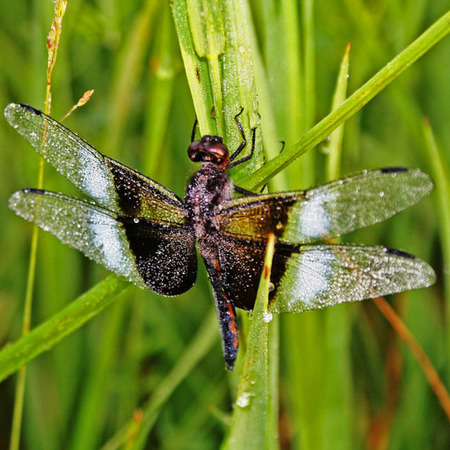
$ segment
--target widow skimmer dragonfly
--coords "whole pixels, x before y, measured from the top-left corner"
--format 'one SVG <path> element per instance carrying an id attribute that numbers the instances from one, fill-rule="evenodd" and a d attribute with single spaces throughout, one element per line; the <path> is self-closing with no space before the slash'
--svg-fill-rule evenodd
<path id="1" fill-rule="evenodd" d="M 346 245 L 325 243 L 329 239 L 380 222 L 416 203 L 433 189 L 433 185 L 428 175 L 417 169 L 393 168 L 366 171 L 307 190 L 275 193 L 248 194 L 234 198 L 233 192 L 245 192 L 233 185 L 226 173 L 227 169 L 248 160 L 251 155 L 235 160 L 246 145 L 245 135 L 237 115 L 235 119 L 244 141 L 231 156 L 221 137 L 205 136 L 194 142 L 194 132 L 188 151 L 189 159 L 202 165 L 189 181 L 183 200 L 165 187 L 103 154 L 55 120 L 30 106 L 10 103 L 5 109 L 5 118 L 45 159 L 82 191 L 93 199 L 94 203 L 57 193 L 35 189 L 25 189 L 12 194 L 9 203 L 12 210 L 109 269 L 140 287 L 168 296 L 181 294 L 194 286 L 197 274 L 196 244 L 205 264 L 213 289 L 222 338 L 225 361 L 229 370 L 234 367 L 239 341 L 235 307 L 252 310 L 256 297 L 268 235 L 272 233 L 277 237 L 272 267 L 269 311 L 280 313 L 305 311 L 429 286 L 435 282 L 435 273 L 427 263 L 405 252 L 378 246 Z"/>

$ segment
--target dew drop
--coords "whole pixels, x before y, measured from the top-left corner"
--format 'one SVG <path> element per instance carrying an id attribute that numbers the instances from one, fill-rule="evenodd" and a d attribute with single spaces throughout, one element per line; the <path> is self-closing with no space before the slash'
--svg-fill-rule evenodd
<path id="1" fill-rule="evenodd" d="M 250 402 L 250 400 L 251 394 L 247 392 L 243 392 L 237 399 L 236 401 L 236 405 L 242 408 L 244 408 L 248 406 Z"/>

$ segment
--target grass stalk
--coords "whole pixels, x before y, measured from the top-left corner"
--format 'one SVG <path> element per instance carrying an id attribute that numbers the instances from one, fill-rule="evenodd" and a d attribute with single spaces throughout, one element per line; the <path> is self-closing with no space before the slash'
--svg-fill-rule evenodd
<path id="1" fill-rule="evenodd" d="M 55 4 L 54 16 L 47 42 L 48 54 L 47 77 L 45 103 L 45 109 L 46 113 L 50 113 L 51 105 L 51 95 L 52 75 L 54 67 L 56 63 L 60 39 L 62 31 L 62 22 L 67 6 L 67 0 L 58 0 Z M 30 330 L 33 300 L 33 294 L 35 283 L 36 265 L 37 253 L 39 238 L 39 229 L 35 225 L 32 232 L 27 279 L 22 329 L 22 336 L 26 336 Z M 26 376 L 26 365 L 19 369 L 17 378 L 10 445 L 10 450 L 18 450 L 20 445 L 20 439 L 22 426 L 23 408 L 25 392 Z M 42 188 L 44 180 L 44 159 L 40 158 L 38 173 L 38 188 Z"/>

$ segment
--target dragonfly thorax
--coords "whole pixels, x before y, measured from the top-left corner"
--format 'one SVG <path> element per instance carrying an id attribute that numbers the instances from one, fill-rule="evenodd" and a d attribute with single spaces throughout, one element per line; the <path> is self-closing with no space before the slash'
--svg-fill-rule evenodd
<path id="1" fill-rule="evenodd" d="M 212 230 L 211 217 L 218 205 L 232 198 L 233 192 L 233 185 L 231 181 L 228 177 L 225 170 L 216 164 L 203 162 L 201 169 L 193 175 L 188 184 L 184 200 L 187 206 L 187 210 L 190 211 L 189 219 L 194 227 L 196 236 L 201 237 Z"/>

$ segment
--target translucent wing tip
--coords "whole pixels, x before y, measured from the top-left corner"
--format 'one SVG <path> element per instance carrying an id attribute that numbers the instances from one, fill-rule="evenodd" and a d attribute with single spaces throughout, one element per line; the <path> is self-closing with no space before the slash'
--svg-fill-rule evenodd
<path id="1" fill-rule="evenodd" d="M 23 191 L 16 191 L 9 199 L 8 204 L 9 208 L 13 211 L 18 215 L 25 218 L 23 214 L 21 205 L 22 203 Z"/>
<path id="2" fill-rule="evenodd" d="M 37 215 L 38 200 L 39 196 L 45 193 L 45 191 L 38 189 L 24 189 L 15 192 L 10 197 L 8 202 L 9 208 L 13 211 L 18 215 L 28 221 L 32 222 L 36 220 Z"/>
<path id="3" fill-rule="evenodd" d="M 412 177 L 416 180 L 418 186 L 420 186 L 423 196 L 425 196 L 431 193 L 431 192 L 434 188 L 434 184 L 431 178 L 428 174 L 424 172 L 419 169 L 412 169 L 408 172 L 410 172 Z"/>
<path id="4" fill-rule="evenodd" d="M 406 184 L 418 194 L 418 199 L 429 194 L 434 188 L 434 184 L 431 178 L 428 174 L 424 172 L 419 169 L 410 169 L 402 167 L 389 167 L 380 169 L 381 173 L 386 174 L 390 174 L 394 178 L 398 176 L 401 177 L 399 180 L 405 180 Z"/>
<path id="5" fill-rule="evenodd" d="M 436 274 L 432 267 L 426 263 L 424 262 L 423 261 L 424 267 L 424 278 L 425 284 L 421 287 L 425 288 L 434 285 L 436 282 Z"/>
<path id="6" fill-rule="evenodd" d="M 16 214 L 29 221 L 33 220 L 29 213 L 30 213 L 28 202 L 26 200 L 26 194 L 30 191 L 26 189 L 24 190 L 17 191 L 11 195 L 8 202 L 9 208 L 16 213 Z"/>
<path id="7" fill-rule="evenodd" d="M 24 118 L 24 116 L 31 114 L 37 115 L 41 115 L 42 113 L 34 108 L 28 105 L 24 104 L 11 103 L 6 106 L 4 110 L 4 115 L 9 124 L 15 129 L 19 127 L 21 122 Z"/>
<path id="8" fill-rule="evenodd" d="M 20 202 L 21 196 L 23 195 L 23 191 L 21 190 L 13 193 L 10 197 L 8 202 L 9 208 L 15 211 L 17 206 Z"/>
<path id="9" fill-rule="evenodd" d="M 385 253 L 391 257 L 398 259 L 399 263 L 403 265 L 403 275 L 408 274 L 410 275 L 404 278 L 402 282 L 398 285 L 399 289 L 390 290 L 389 284 L 387 287 L 386 293 L 380 295 L 385 295 L 412 290 L 426 288 L 436 283 L 436 274 L 433 268 L 425 261 L 407 252 L 398 249 L 384 248 Z M 394 271 L 399 270 L 401 267 L 394 267 Z"/>
<path id="10" fill-rule="evenodd" d="M 11 103 L 6 106 L 4 110 L 4 115 L 9 124 L 15 128 L 16 128 L 17 124 L 16 123 L 17 111 L 19 110 L 20 106 L 20 105 L 13 103 Z"/>
<path id="11" fill-rule="evenodd" d="M 433 268 L 429 264 L 422 260 L 416 257 L 415 260 L 420 267 L 420 274 L 417 279 L 413 281 L 414 286 L 410 289 L 418 289 L 430 287 L 436 283 L 436 274 Z"/>

